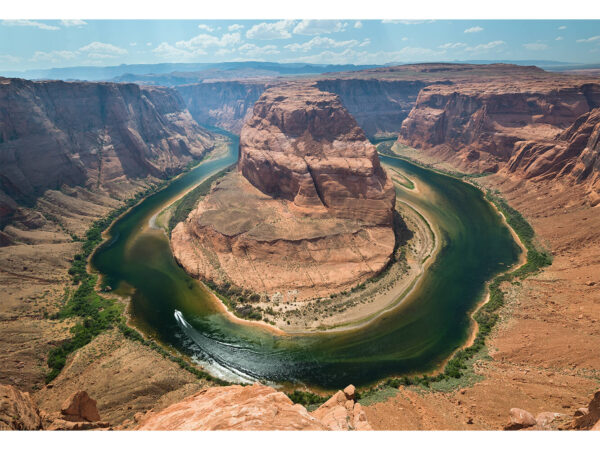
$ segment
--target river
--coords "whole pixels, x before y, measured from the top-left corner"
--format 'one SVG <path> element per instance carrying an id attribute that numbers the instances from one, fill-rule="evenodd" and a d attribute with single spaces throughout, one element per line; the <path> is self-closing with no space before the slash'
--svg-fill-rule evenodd
<path id="1" fill-rule="evenodd" d="M 351 383 L 357 386 L 366 386 L 386 377 L 433 370 L 467 340 L 471 326 L 470 313 L 482 298 L 488 281 L 518 261 L 520 250 L 498 212 L 488 203 L 477 188 L 459 180 L 415 165 L 403 160 L 381 156 L 381 161 L 392 166 L 417 183 L 419 191 L 400 190 L 399 198 L 412 204 L 425 213 L 441 239 L 440 252 L 417 286 L 399 306 L 361 328 L 343 331 L 301 335 L 277 336 L 262 328 L 233 322 L 219 312 L 202 285 L 188 276 L 175 262 L 164 232 L 148 226 L 150 218 L 204 178 L 237 161 L 239 140 L 230 134 L 230 151 L 224 158 L 205 162 L 171 182 L 166 188 L 150 196 L 115 222 L 108 232 L 111 237 L 92 256 L 92 265 L 119 294 L 132 296 L 130 310 L 134 325 L 152 337 L 188 355 L 214 375 L 232 381 L 260 381 L 294 385 L 304 385 L 328 390 L 342 388 Z"/>

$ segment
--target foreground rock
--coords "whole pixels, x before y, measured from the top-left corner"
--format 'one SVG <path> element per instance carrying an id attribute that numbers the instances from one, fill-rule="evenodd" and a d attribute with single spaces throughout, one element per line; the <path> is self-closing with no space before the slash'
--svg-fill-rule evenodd
<path id="1" fill-rule="evenodd" d="M 0 430 L 37 430 L 42 428 L 41 420 L 38 409 L 28 393 L 22 392 L 12 386 L 4 385 L 0 385 Z"/>
<path id="2" fill-rule="evenodd" d="M 48 413 L 39 409 L 28 393 L 22 392 L 12 386 L 0 385 L 0 430 L 75 430 L 108 429 L 109 424 L 100 420 L 95 401 L 89 397 L 87 393 L 82 391 L 74 393 L 67 399 L 61 412 Z"/>
<path id="3" fill-rule="evenodd" d="M 353 430 L 369 430 L 370 427 L 359 404 L 353 401 L 353 396 L 340 391 L 311 415 L 302 405 L 295 404 L 284 394 L 264 385 L 256 384 L 250 386 L 238 386 L 216 387 L 203 390 L 181 402 L 172 405 L 162 411 L 156 413 L 150 412 L 139 419 L 138 430 Z"/>
<path id="4" fill-rule="evenodd" d="M 268 89 L 255 105 L 254 113 L 241 132 L 239 172 L 227 175 L 196 208 L 185 222 L 178 225 L 172 232 L 173 254 L 188 273 L 226 287 L 235 286 L 278 300 L 289 301 L 323 297 L 350 288 L 380 272 L 386 265 L 394 249 L 393 212 L 395 193 L 392 183 L 380 165 L 376 150 L 334 94 L 322 92 L 313 87 L 293 85 Z"/>

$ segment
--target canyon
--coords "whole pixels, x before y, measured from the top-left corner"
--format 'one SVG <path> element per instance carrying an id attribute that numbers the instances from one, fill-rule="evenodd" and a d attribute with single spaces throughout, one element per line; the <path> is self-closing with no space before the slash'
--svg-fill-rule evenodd
<path id="1" fill-rule="evenodd" d="M 379 273 L 386 266 L 395 247 L 395 237 L 393 229 L 394 188 L 380 164 L 375 148 L 335 96 L 312 87 L 292 84 L 268 89 L 255 104 L 253 115 L 245 124 L 240 137 L 240 156 L 237 171 L 225 176 L 202 201 L 186 221 L 172 231 L 172 244 L 175 257 L 188 273 L 221 286 L 238 287 L 266 297 L 287 302 L 327 296 L 352 287 Z"/>
<path id="2" fill-rule="evenodd" d="M 69 262 L 82 244 L 71 235 L 81 236 L 93 220 L 121 205 L 125 199 L 176 173 L 215 146 L 216 138 L 197 123 L 242 132 L 240 169 L 222 179 L 173 236 L 174 250 L 186 266 L 183 249 L 200 236 L 225 255 L 234 247 L 230 238 L 278 215 L 311 219 L 325 216 L 332 229 L 356 220 L 339 246 L 346 246 L 349 235 L 380 228 L 385 249 L 369 248 L 380 270 L 393 249 L 390 214 L 392 198 L 387 181 L 377 176 L 376 156 L 365 138 L 399 136 L 391 152 L 439 170 L 487 175 L 472 179 L 482 188 L 499 192 L 536 230 L 536 244 L 553 252 L 553 265 L 507 289 L 507 301 L 488 343 L 489 357 L 475 361 L 472 378 L 452 390 L 392 389 L 382 401 L 360 403 L 372 429 L 500 429 L 506 427 L 511 408 L 524 408 L 533 415 L 555 410 L 572 417 L 598 388 L 598 349 L 600 223 L 598 174 L 600 82 L 595 76 L 554 74 L 537 68 L 505 65 L 421 64 L 319 75 L 303 80 L 295 89 L 339 103 L 332 112 L 347 129 L 306 130 L 302 110 L 306 105 L 277 109 L 287 80 L 234 80 L 181 85 L 173 89 L 129 84 L 42 82 L 0 79 L 0 217 L 0 275 L 3 302 L 0 314 L 1 381 L 29 392 L 48 411 L 59 411 L 61 402 L 76 390 L 87 390 L 97 399 L 101 417 L 113 424 L 134 423 L 134 414 L 165 410 L 164 419 L 148 416 L 148 423 L 171 424 L 168 414 L 194 410 L 188 398 L 214 386 L 210 381 L 198 379 L 143 344 L 124 339 L 118 329 L 103 334 L 71 356 L 63 372 L 50 386 L 44 386 L 45 361 L 49 348 L 68 339 L 72 321 L 50 319 L 62 304 Z M 371 181 L 379 178 L 374 223 L 358 223 L 371 216 L 371 204 L 364 210 L 352 198 L 338 197 L 340 179 L 330 178 L 322 185 L 312 177 L 313 168 L 324 176 L 341 166 L 311 166 L 306 151 L 322 146 L 327 156 L 339 157 L 339 142 L 364 152 Z M 249 205 L 239 210 L 240 221 L 224 224 L 215 211 L 216 201 L 239 205 L 239 199 L 222 194 L 231 189 L 243 192 Z M 305 158 L 298 164 L 272 152 L 288 145 Z M 273 183 L 271 169 L 289 175 L 289 186 Z M 351 286 L 350 277 L 328 290 L 321 295 Z M 317 420 L 297 411 L 310 426 L 319 427 Z M 282 410 L 300 409 L 277 397 Z M 356 217 L 346 217 L 348 205 L 358 206 Z M 196 230 L 181 231 L 193 219 L 198 220 Z M 358 276 L 367 278 L 378 271 L 360 269 Z M 273 256 L 272 249 L 265 247 L 256 254 Z M 233 393 L 227 401 L 233 404 L 239 400 Z M 211 231 L 217 219 L 223 228 Z M 190 261 L 188 270 L 193 273 L 198 268 Z M 251 204 L 270 205 L 260 211 Z M 249 215 L 255 223 L 240 220 Z M 331 272 L 338 278 L 340 266 Z M 272 394 L 256 391 L 258 397 Z"/>

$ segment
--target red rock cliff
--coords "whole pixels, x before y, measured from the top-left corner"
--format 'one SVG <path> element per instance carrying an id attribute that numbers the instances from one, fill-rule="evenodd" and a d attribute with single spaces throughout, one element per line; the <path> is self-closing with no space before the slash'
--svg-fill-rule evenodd
<path id="1" fill-rule="evenodd" d="M 198 126 L 191 117 L 178 94 L 170 88 L 146 87 L 129 84 L 48 81 L 34 82 L 26 80 L 0 78 L 0 203 L 0 212 L 10 212 L 12 205 L 6 197 L 18 200 L 33 200 L 47 189 L 58 189 L 63 185 L 104 186 L 122 177 L 162 176 L 186 165 L 195 157 L 199 157 L 212 145 L 210 134 Z"/>
<path id="2" fill-rule="evenodd" d="M 265 194 L 291 201 L 300 208 L 323 209 L 337 217 L 361 220 L 368 223 L 391 224 L 395 194 L 391 181 L 382 169 L 374 146 L 369 143 L 364 133 L 341 103 L 336 95 L 310 87 L 296 85 L 292 87 L 277 87 L 267 90 L 255 104 L 253 117 L 246 123 L 241 133 L 239 170 L 252 184 Z"/>

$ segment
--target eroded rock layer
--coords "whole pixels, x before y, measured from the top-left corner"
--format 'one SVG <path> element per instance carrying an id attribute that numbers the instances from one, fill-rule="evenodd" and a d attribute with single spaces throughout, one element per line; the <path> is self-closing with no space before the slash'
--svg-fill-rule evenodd
<path id="1" fill-rule="evenodd" d="M 36 82 L 26 80 L 0 78 L 0 221 L 16 209 L 16 202 L 32 202 L 49 189 L 59 189 L 63 186 L 84 186 L 90 188 L 100 188 L 129 179 L 165 175 L 182 168 L 213 145 L 211 135 L 196 124 L 177 93 L 170 88 L 146 87 L 129 84 L 48 81 Z"/>
<path id="2" fill-rule="evenodd" d="M 548 149 L 552 142 L 566 140 L 561 134 L 593 109 L 600 106 L 600 83 L 557 75 L 543 74 L 536 75 L 530 74 L 525 76 L 481 82 L 460 82 L 445 85 L 441 84 L 425 87 L 419 94 L 416 105 L 402 124 L 399 142 L 413 147 L 433 151 L 436 155 L 449 159 L 466 169 L 478 171 L 496 171 L 504 168 L 510 159 L 525 147 L 530 149 L 537 143 Z M 565 161 L 556 160 L 554 165 L 555 169 Z M 541 158 L 547 161 L 548 153 Z M 538 166 L 546 164 L 541 161 Z"/>
<path id="3" fill-rule="evenodd" d="M 253 116 L 247 123 L 241 133 L 239 171 L 228 175 L 217 184 L 185 221 L 172 230 L 172 243 L 175 257 L 190 274 L 223 285 L 233 285 L 286 300 L 321 297 L 347 289 L 378 273 L 385 267 L 394 249 L 393 212 L 395 193 L 391 182 L 381 167 L 375 149 L 335 95 L 310 87 L 294 85 L 267 90 L 256 104 Z"/>

